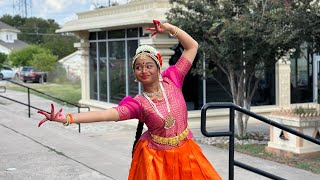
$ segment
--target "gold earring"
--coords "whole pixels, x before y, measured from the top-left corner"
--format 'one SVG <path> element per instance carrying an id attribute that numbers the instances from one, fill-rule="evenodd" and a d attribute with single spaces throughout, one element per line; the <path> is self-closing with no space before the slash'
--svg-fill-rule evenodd
<path id="1" fill-rule="evenodd" d="M 163 81 L 163 79 L 160 73 L 159 75 L 159 81 Z"/>

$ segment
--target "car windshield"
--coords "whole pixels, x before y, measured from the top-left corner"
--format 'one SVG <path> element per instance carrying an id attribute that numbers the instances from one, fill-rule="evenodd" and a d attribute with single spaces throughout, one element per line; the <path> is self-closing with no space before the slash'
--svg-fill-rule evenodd
<path id="1" fill-rule="evenodd" d="M 34 67 L 23 67 L 21 71 L 31 71 L 33 68 Z"/>

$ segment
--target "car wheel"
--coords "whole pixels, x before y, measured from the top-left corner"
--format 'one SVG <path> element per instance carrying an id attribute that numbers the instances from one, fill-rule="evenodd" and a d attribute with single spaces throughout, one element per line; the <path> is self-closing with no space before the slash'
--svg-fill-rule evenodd
<path id="1" fill-rule="evenodd" d="M 0 74 L 0 80 L 3 80 L 3 74 Z"/>
<path id="2" fill-rule="evenodd" d="M 28 80 L 23 80 L 24 83 L 28 82 L 26 81 Z"/>

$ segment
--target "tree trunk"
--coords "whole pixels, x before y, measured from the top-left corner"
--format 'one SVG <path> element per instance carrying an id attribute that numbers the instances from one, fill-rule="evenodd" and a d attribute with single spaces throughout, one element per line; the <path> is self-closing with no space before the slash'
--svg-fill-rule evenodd
<path id="1" fill-rule="evenodd" d="M 231 71 L 229 71 L 228 78 L 230 82 L 231 91 L 233 99 L 233 103 L 245 109 L 250 111 L 251 107 L 251 101 L 255 92 L 257 88 L 258 82 L 258 80 L 256 79 L 252 88 L 250 85 L 252 80 L 253 79 L 248 77 L 254 76 L 254 74 L 248 75 L 242 74 L 240 75 Z M 236 131 L 237 135 L 241 138 L 245 138 L 247 135 L 247 126 L 249 118 L 249 116 L 240 112 L 236 111 L 235 114 Z"/>

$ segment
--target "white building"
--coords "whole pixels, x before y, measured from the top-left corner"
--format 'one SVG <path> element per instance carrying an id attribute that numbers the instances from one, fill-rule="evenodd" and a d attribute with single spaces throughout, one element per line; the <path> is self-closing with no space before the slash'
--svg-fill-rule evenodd
<path id="1" fill-rule="evenodd" d="M 71 80 L 73 80 L 80 79 L 81 75 L 81 65 L 82 67 L 81 55 L 79 51 L 77 51 L 59 60 L 58 62 L 62 64 L 62 65 L 65 69 L 67 73 L 67 77 Z"/>
<path id="2" fill-rule="evenodd" d="M 14 50 L 25 48 L 28 44 L 20 40 L 18 40 L 18 36 L 17 34 L 21 32 L 17 29 L 11 26 L 0 21 L 0 53 L 9 54 Z"/>

